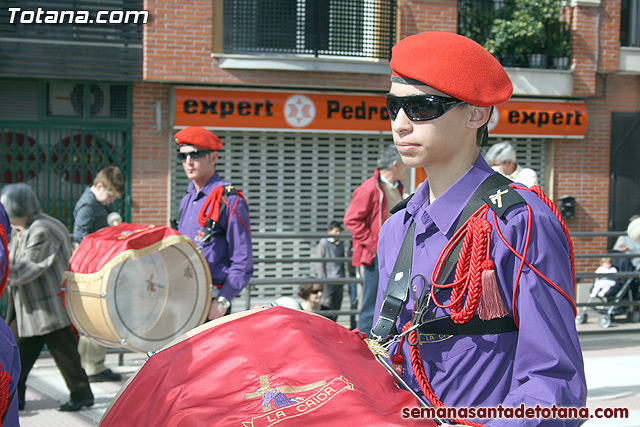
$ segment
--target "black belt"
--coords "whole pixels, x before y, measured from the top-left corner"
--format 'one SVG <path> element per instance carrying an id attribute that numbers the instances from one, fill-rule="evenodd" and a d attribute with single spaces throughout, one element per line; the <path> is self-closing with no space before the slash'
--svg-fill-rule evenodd
<path id="1" fill-rule="evenodd" d="M 421 333 L 428 334 L 455 335 L 488 335 L 518 331 L 518 329 L 512 317 L 508 317 L 498 318 L 485 321 L 481 320 L 479 316 L 475 315 L 469 322 L 462 324 L 458 324 L 453 321 L 450 316 L 445 316 L 429 320 L 418 328 Z"/>

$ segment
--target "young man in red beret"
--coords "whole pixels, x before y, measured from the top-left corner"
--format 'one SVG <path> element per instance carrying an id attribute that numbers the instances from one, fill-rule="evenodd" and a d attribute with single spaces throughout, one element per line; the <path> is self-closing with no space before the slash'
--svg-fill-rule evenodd
<path id="1" fill-rule="evenodd" d="M 541 196 L 496 174 L 479 153 L 494 106 L 506 102 L 512 94 L 512 84 L 501 65 L 486 50 L 466 37 L 444 32 L 428 32 L 406 38 L 393 47 L 391 60 L 392 76 L 387 102 L 394 141 L 406 166 L 424 169 L 428 178 L 408 202 L 386 221 L 381 230 L 378 247 L 380 280 L 373 334 L 387 340 L 404 330 L 409 331 L 399 344 L 390 345 L 390 361 L 409 386 L 435 406 L 463 408 L 512 408 L 544 408 L 530 419 L 517 419 L 491 412 L 464 415 L 448 421 L 453 425 L 465 423 L 467 417 L 491 427 L 553 425 L 572 426 L 582 424 L 580 419 L 547 418 L 552 406 L 582 408 L 586 401 L 586 389 L 583 362 L 575 325 L 573 257 L 566 229 Z"/>
<path id="2" fill-rule="evenodd" d="M 219 151 L 223 145 L 220 139 L 210 131 L 201 127 L 191 126 L 180 131 L 174 136 L 179 148 L 178 156 L 182 162 L 186 176 L 191 180 L 186 195 L 181 199 L 179 219 L 177 226 L 178 231 L 190 237 L 204 256 L 209 265 L 214 286 L 214 296 L 208 317 L 211 321 L 229 313 L 232 300 L 248 283 L 253 273 L 253 257 L 248 204 L 240 192 L 228 182 L 222 180 L 216 170 L 216 164 L 219 159 Z"/>

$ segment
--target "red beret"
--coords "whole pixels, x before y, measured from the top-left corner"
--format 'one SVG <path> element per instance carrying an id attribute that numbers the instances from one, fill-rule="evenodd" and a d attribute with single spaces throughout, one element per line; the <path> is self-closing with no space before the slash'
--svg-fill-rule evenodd
<path id="1" fill-rule="evenodd" d="M 397 43 L 392 49 L 391 67 L 392 71 L 391 81 L 412 84 L 424 84 L 460 100 L 476 106 L 494 106 L 505 102 L 510 98 L 513 91 L 512 83 L 501 64 L 486 50 L 476 42 L 466 37 L 452 33 L 432 31 L 410 36 Z"/>
<path id="2" fill-rule="evenodd" d="M 197 146 L 211 150 L 217 150 L 221 149 L 223 145 L 220 139 L 210 131 L 201 127 L 191 126 L 181 130 L 175 134 L 174 140 L 180 145 L 184 144 Z"/>

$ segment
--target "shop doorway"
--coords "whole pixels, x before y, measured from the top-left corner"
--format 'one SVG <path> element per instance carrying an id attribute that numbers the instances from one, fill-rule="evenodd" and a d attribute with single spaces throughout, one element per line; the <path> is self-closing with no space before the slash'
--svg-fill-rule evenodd
<path id="1" fill-rule="evenodd" d="M 633 215 L 640 214 L 640 168 L 638 163 L 640 159 L 640 113 L 612 113 L 610 170 L 609 231 L 616 231 L 626 230 L 629 218 Z M 609 248 L 614 243 L 610 242 Z"/>

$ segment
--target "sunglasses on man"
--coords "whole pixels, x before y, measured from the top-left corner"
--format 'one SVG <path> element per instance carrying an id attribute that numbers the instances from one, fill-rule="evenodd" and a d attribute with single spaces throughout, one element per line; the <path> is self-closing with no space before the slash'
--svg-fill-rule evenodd
<path id="1" fill-rule="evenodd" d="M 465 102 L 454 98 L 435 95 L 420 94 L 401 97 L 387 94 L 385 96 L 389 115 L 392 120 L 395 120 L 401 107 L 407 116 L 412 121 L 426 121 L 435 119 L 441 116 L 454 107 Z"/>
<path id="2" fill-rule="evenodd" d="M 204 157 L 210 153 L 214 151 L 210 150 L 194 150 L 196 151 L 186 152 L 178 152 L 177 156 L 180 161 L 184 161 L 186 160 L 188 156 L 190 156 L 192 160 L 199 159 Z"/>

